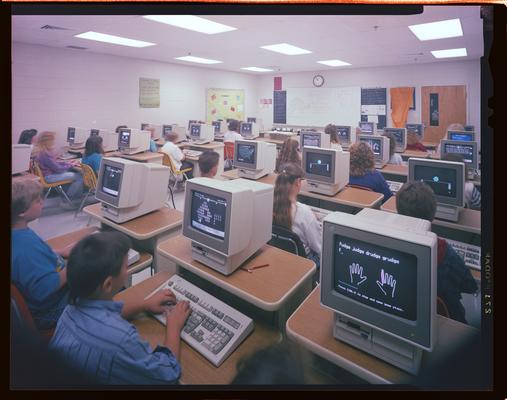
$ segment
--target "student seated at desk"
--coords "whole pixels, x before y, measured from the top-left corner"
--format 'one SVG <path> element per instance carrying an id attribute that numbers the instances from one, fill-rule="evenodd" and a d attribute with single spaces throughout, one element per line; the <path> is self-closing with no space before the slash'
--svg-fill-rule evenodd
<path id="1" fill-rule="evenodd" d="M 167 139 L 166 143 L 162 146 L 161 151 L 166 154 L 170 157 L 174 166 L 178 170 L 189 168 L 193 168 L 193 164 L 190 162 L 185 160 L 185 155 L 181 150 L 175 143 L 178 138 L 178 134 L 175 132 L 169 132 L 166 139 Z M 193 176 L 192 171 L 185 173 L 190 180 Z"/>
<path id="2" fill-rule="evenodd" d="M 216 151 L 206 150 L 200 156 L 198 162 L 201 173 L 201 177 L 214 178 L 217 173 L 219 161 L 219 155 Z"/>
<path id="3" fill-rule="evenodd" d="M 407 143 L 406 150 L 413 150 L 417 151 L 426 152 L 428 151 L 426 147 L 421 143 L 418 135 L 412 132 L 407 132 Z"/>
<path id="4" fill-rule="evenodd" d="M 301 189 L 302 180 L 304 176 L 304 172 L 300 165 L 293 163 L 286 163 L 281 166 L 281 170 L 277 176 L 274 190 L 273 211 L 273 224 L 287 229 L 297 234 L 304 246 L 307 258 L 315 262 L 318 272 L 320 267 L 320 257 L 322 245 L 322 231 L 316 217 L 309 206 L 297 201 L 297 196 Z"/>
<path id="5" fill-rule="evenodd" d="M 444 302 L 449 313 L 449 317 L 461 322 L 466 323 L 465 314 L 465 310 L 461 302 L 461 293 L 475 293 L 478 289 L 477 285 L 469 269 L 465 264 L 463 260 L 447 242 L 443 238 L 438 238 L 437 261 L 437 294 Z M 405 183 L 396 194 L 396 206 L 399 214 L 427 220 L 431 222 L 434 218 L 436 210 L 436 200 L 432 189 L 427 184 L 417 181 Z"/>
<path id="6" fill-rule="evenodd" d="M 390 158 L 388 162 L 388 164 L 398 165 L 402 165 L 404 164 L 402 158 L 400 154 L 395 152 L 396 148 L 396 139 L 392 133 L 386 133 L 382 136 L 385 136 L 389 138 L 390 144 L 389 149 L 390 147 Z"/>
<path id="7" fill-rule="evenodd" d="M 83 185 L 82 174 L 79 172 L 74 172 L 70 170 L 78 165 L 76 162 L 63 162 L 57 160 L 55 152 L 55 133 L 46 131 L 38 135 L 36 145 L 34 149 L 34 158 L 38 163 L 42 173 L 48 183 L 51 183 L 63 180 L 71 180 L 73 181 L 66 192 L 70 199 L 77 199 L 81 196 L 83 189 Z"/>
<path id="8" fill-rule="evenodd" d="M 283 143 L 276 159 L 275 172 L 279 173 L 281 165 L 288 162 L 297 164 L 297 165 L 301 166 L 302 162 L 301 155 L 299 149 L 299 141 L 291 138 L 287 138 Z"/>
<path id="9" fill-rule="evenodd" d="M 22 131 L 18 140 L 18 144 L 24 144 L 33 145 L 36 140 L 37 130 L 35 129 L 28 129 Z"/>
<path id="10" fill-rule="evenodd" d="M 229 122 L 228 127 L 228 131 L 224 134 L 223 141 L 226 142 L 234 142 L 239 139 L 240 140 L 244 138 L 238 133 L 240 125 L 239 121 L 233 119 Z"/>
<path id="11" fill-rule="evenodd" d="M 153 139 L 155 132 L 155 128 L 151 126 L 149 126 L 144 129 L 150 131 L 150 146 L 149 151 L 151 152 L 155 152 L 155 154 L 158 150 L 155 140 Z"/>
<path id="12" fill-rule="evenodd" d="M 102 145 L 104 139 L 100 136 L 90 136 L 87 140 L 85 144 L 85 151 L 81 163 L 88 165 L 93 169 L 97 176 L 99 170 L 101 161 L 103 157 L 104 151 Z"/>
<path id="13" fill-rule="evenodd" d="M 477 210 L 481 210 L 481 193 L 474 184 L 474 183 L 469 181 L 467 174 L 465 174 L 465 186 L 464 190 L 465 202 L 465 207 Z M 463 156 L 459 154 L 451 153 L 446 153 L 440 160 L 459 162 L 463 162 Z"/>
<path id="14" fill-rule="evenodd" d="M 375 192 L 384 194 L 383 202 L 386 201 L 393 195 L 384 177 L 379 171 L 375 169 L 375 164 L 374 153 L 368 144 L 364 142 L 359 142 L 354 144 L 349 148 L 350 154 L 350 169 L 349 184 L 361 186 L 372 189 Z"/>
<path id="15" fill-rule="evenodd" d="M 33 317 L 35 323 L 38 329 L 45 330 L 53 327 L 63 311 L 68 299 L 67 274 L 63 257 L 67 257 L 73 244 L 61 249 L 54 250 L 46 243 L 32 230 L 28 227 L 28 223 L 40 217 L 42 210 L 42 187 L 39 182 L 31 180 L 12 181 L 11 204 L 11 282 L 16 286 L 23 296 Z"/>
<path id="16" fill-rule="evenodd" d="M 332 149 L 336 149 L 342 151 L 342 147 L 339 140 L 337 132 L 337 126 L 333 124 L 329 124 L 325 127 L 324 131 L 325 133 L 330 135 L 330 144 L 331 144 L 330 148 Z"/>
<path id="17" fill-rule="evenodd" d="M 69 304 L 65 309 L 59 321 L 54 335 L 50 343 L 50 348 L 55 350 L 66 360 L 92 378 L 103 384 L 127 385 L 146 384 L 163 384 L 176 383 L 181 374 L 181 368 L 178 360 L 180 351 L 180 333 L 190 312 L 189 301 L 180 301 L 169 312 L 165 304 L 177 302 L 174 293 L 168 289 L 162 290 L 147 299 L 134 304 L 113 301 L 113 297 L 124 285 L 128 276 L 127 255 L 130 245 L 128 237 L 119 232 L 105 232 L 91 235 L 81 240 L 71 252 L 68 263 Z M 157 346 L 153 351 L 148 343 L 140 338 L 136 327 L 125 320 L 143 311 L 157 313 L 166 312 L 167 324 L 165 339 L 162 346 Z"/>

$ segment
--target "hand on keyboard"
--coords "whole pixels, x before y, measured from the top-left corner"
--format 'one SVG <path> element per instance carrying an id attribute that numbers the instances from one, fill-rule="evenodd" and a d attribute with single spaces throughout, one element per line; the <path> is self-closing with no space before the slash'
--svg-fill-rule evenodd
<path id="1" fill-rule="evenodd" d="M 150 297 L 145 300 L 145 310 L 154 313 L 160 313 L 165 312 L 167 309 L 166 303 L 176 303 L 176 297 L 174 293 L 169 289 L 162 289 L 154 294 Z"/>
<path id="2" fill-rule="evenodd" d="M 175 306 L 170 309 L 165 311 L 166 315 L 166 326 L 168 330 L 173 329 L 179 334 L 183 328 L 190 314 L 191 310 L 188 300 L 183 300 L 178 302 Z"/>

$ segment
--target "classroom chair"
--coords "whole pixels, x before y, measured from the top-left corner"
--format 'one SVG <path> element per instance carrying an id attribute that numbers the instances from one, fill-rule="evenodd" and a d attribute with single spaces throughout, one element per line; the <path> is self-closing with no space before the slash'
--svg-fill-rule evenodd
<path id="1" fill-rule="evenodd" d="M 11 305 L 16 317 L 25 325 L 31 330 L 37 332 L 41 334 L 45 342 L 48 344 L 54 333 L 55 328 L 44 330 L 38 330 L 33 319 L 33 317 L 25 301 L 24 297 L 15 285 L 11 281 Z"/>
<path id="2" fill-rule="evenodd" d="M 89 165 L 85 164 L 81 164 L 82 173 L 83 177 L 83 185 L 88 188 L 88 192 L 84 196 L 81 202 L 79 207 L 76 211 L 74 218 L 80 213 L 88 196 L 92 193 L 94 194 L 96 189 L 97 183 L 97 178 L 93 169 Z"/>
<path id="3" fill-rule="evenodd" d="M 272 224 L 272 237 L 268 244 L 270 245 L 286 251 L 305 258 L 306 254 L 303 244 L 297 234 L 287 229 L 277 225 Z"/>
<path id="4" fill-rule="evenodd" d="M 224 160 L 225 160 L 224 164 L 224 168 L 225 170 L 229 170 L 233 168 L 234 155 L 235 143 L 233 142 L 224 142 Z"/>
<path id="5" fill-rule="evenodd" d="M 174 179 L 174 185 L 172 189 L 175 189 L 178 182 L 182 181 L 185 182 L 188 180 L 188 176 L 185 174 L 193 169 L 191 168 L 186 168 L 182 170 L 180 170 L 176 169 L 173 163 L 171 157 L 167 154 L 162 152 L 163 156 L 162 164 L 169 167 L 170 169 L 170 181 Z M 171 197 L 172 195 L 172 190 L 171 191 Z M 174 205 L 174 201 L 173 199 L 173 203 Z"/>
<path id="6" fill-rule="evenodd" d="M 55 188 L 60 195 L 64 197 L 67 202 L 72 205 L 71 201 L 63 189 L 62 185 L 70 184 L 74 181 L 70 180 L 65 180 L 57 181 L 52 183 L 48 183 L 45 178 L 41 171 L 40 167 L 36 161 L 34 161 L 33 166 L 35 174 L 40 178 L 40 182 L 44 189 L 48 189 L 45 196 L 43 200 L 46 200 L 51 190 Z"/>

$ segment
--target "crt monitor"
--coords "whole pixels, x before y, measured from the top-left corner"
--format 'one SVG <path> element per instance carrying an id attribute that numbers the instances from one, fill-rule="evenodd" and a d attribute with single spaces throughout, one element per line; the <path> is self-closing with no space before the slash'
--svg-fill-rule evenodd
<path id="1" fill-rule="evenodd" d="M 101 212 L 103 216 L 116 222 L 121 223 L 156 210 L 164 206 L 167 195 L 167 187 L 169 180 L 170 168 L 160 164 L 150 163 L 143 163 L 125 159 L 112 157 L 102 159 L 99 171 L 96 192 L 96 198 L 102 202 Z"/>
<path id="2" fill-rule="evenodd" d="M 173 129 L 173 125 L 171 124 L 165 124 L 162 126 L 163 132 L 163 137 L 165 138 L 167 134 L 169 134 Z"/>
<path id="3" fill-rule="evenodd" d="M 341 145 L 349 145 L 349 144 L 354 142 L 351 137 L 351 126 L 336 126 L 337 131 L 337 135 Z"/>
<path id="4" fill-rule="evenodd" d="M 259 135 L 259 130 L 256 124 L 251 122 L 241 122 L 240 124 L 239 133 L 244 137 L 258 137 Z"/>
<path id="5" fill-rule="evenodd" d="M 194 123 L 190 125 L 190 138 L 193 140 L 204 140 L 213 141 L 214 139 L 214 129 L 212 125 L 203 124 L 199 123 Z"/>
<path id="6" fill-rule="evenodd" d="M 360 129 L 362 134 L 376 135 L 376 123 L 374 122 L 364 121 L 360 121 L 358 126 L 359 126 Z"/>
<path id="7" fill-rule="evenodd" d="M 211 122 L 214 129 L 214 134 L 217 135 L 221 135 L 228 131 L 227 123 L 226 122 L 221 120 Z"/>
<path id="8" fill-rule="evenodd" d="M 255 123 L 257 122 L 257 118 L 255 117 L 247 117 L 247 122 L 250 123 Z"/>
<path id="9" fill-rule="evenodd" d="M 67 140 L 70 148 L 81 148 L 85 147 L 86 141 L 90 135 L 90 130 L 85 129 L 76 127 L 68 127 L 67 132 Z"/>
<path id="10" fill-rule="evenodd" d="M 407 133 L 410 132 L 415 134 L 420 138 L 418 139 L 422 140 L 424 136 L 424 125 L 422 124 L 411 123 L 407 123 L 405 127 L 407 131 Z"/>
<path id="11" fill-rule="evenodd" d="M 388 162 L 390 157 L 389 146 L 389 138 L 384 136 L 376 136 L 359 134 L 356 139 L 360 142 L 365 142 L 369 145 L 372 150 L 374 154 L 375 160 L 375 164 L 377 168 L 382 167 Z"/>
<path id="12" fill-rule="evenodd" d="M 196 120 L 189 120 L 188 124 L 188 128 L 187 129 L 190 133 L 191 126 L 192 124 L 196 124 L 200 121 Z"/>
<path id="13" fill-rule="evenodd" d="M 25 144 L 12 144 L 12 168 L 11 173 L 12 175 L 21 173 L 29 170 L 30 166 L 30 161 L 32 146 Z"/>
<path id="14" fill-rule="evenodd" d="M 241 178 L 258 179 L 266 175 L 274 172 L 276 164 L 276 159 L 277 153 L 275 144 L 260 141 L 242 140 L 235 140 L 234 160 L 234 164 L 238 171 L 238 176 Z"/>
<path id="15" fill-rule="evenodd" d="M 300 147 L 302 148 L 306 146 L 309 146 L 325 148 L 330 148 L 330 135 L 322 132 L 316 131 L 302 130 L 300 133 Z"/>
<path id="16" fill-rule="evenodd" d="M 192 240 L 192 257 L 196 260 L 225 275 L 231 274 L 246 260 L 271 239 L 272 221 L 272 208 L 265 205 L 273 202 L 274 186 L 240 178 L 235 180 L 225 181 L 202 177 L 189 180 L 186 185 L 182 234 Z"/>
<path id="17" fill-rule="evenodd" d="M 475 141 L 475 132 L 471 131 L 450 130 L 448 130 L 447 133 L 447 138 L 448 140 L 459 141 L 466 141 L 468 142 Z"/>
<path id="18" fill-rule="evenodd" d="M 355 215 L 339 212 L 330 213 L 323 221 L 323 237 L 321 263 L 321 304 L 335 312 L 333 332 L 336 339 L 343 341 L 414 374 L 418 372 L 423 350 L 432 351 L 436 343 L 436 311 L 437 289 L 436 279 L 437 237 L 431 230 L 429 221 L 371 209 L 366 209 Z"/>
<path id="19" fill-rule="evenodd" d="M 463 141 L 447 140 L 443 139 L 445 140 L 441 140 L 440 150 L 441 154 L 441 158 L 446 154 L 459 154 L 463 156 L 463 160 L 467 169 L 477 169 L 478 161 L 478 143 L 474 141 Z"/>
<path id="20" fill-rule="evenodd" d="M 153 140 L 156 140 L 162 138 L 163 134 L 163 129 L 164 125 L 153 124 L 147 123 L 142 123 L 141 126 L 141 130 L 148 130 L 153 129 Z M 151 130 L 150 133 L 151 135 Z"/>
<path id="21" fill-rule="evenodd" d="M 440 218 L 453 220 L 458 217 L 458 212 L 464 205 L 465 168 L 464 163 L 438 160 L 413 158 L 409 158 L 408 163 L 408 181 L 421 181 L 429 185 L 434 192 L 437 203 L 437 212 L 436 216 Z"/>
<path id="22" fill-rule="evenodd" d="M 103 129 L 92 128 L 90 131 L 90 136 L 100 136 L 103 140 L 102 145 L 104 152 L 115 151 L 118 149 L 118 134 L 116 131 Z"/>
<path id="23" fill-rule="evenodd" d="M 395 138 L 396 142 L 396 146 L 395 151 L 401 153 L 405 151 L 406 150 L 407 142 L 407 130 L 404 128 L 384 128 L 384 132 L 383 130 L 384 135 L 388 133 L 391 133 Z"/>
<path id="24" fill-rule="evenodd" d="M 122 153 L 127 154 L 134 154 L 142 152 L 149 150 L 150 146 L 150 131 L 145 131 L 139 130 L 132 128 L 121 128 L 118 137 L 118 148 Z"/>

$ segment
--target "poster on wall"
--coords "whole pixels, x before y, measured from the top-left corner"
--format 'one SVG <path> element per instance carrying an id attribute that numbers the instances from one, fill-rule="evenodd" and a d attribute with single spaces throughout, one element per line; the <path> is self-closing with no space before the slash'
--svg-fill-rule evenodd
<path id="1" fill-rule="evenodd" d="M 139 106 L 142 108 L 160 108 L 160 79 L 144 78 L 139 78 Z"/>
<path id="2" fill-rule="evenodd" d="M 377 122 L 377 129 L 382 129 L 386 126 L 387 118 L 386 112 L 387 110 L 387 88 L 361 88 L 361 121 Z"/>
<path id="3" fill-rule="evenodd" d="M 207 89 L 206 102 L 206 122 L 209 123 L 218 119 L 226 120 L 229 118 L 244 121 L 244 89 L 228 89 L 210 88 Z"/>

